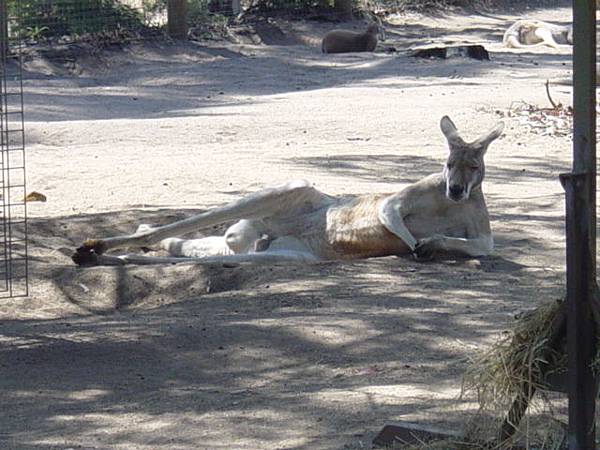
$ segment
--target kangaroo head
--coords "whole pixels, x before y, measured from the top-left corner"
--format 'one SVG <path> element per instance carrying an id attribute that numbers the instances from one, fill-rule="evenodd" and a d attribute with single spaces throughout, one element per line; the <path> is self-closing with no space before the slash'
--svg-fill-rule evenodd
<path id="1" fill-rule="evenodd" d="M 375 19 L 369 23 L 368 27 L 367 28 L 366 33 L 372 35 L 376 35 L 380 41 L 385 41 L 386 37 L 385 33 L 385 29 L 379 18 L 375 17 Z"/>
<path id="2" fill-rule="evenodd" d="M 571 25 L 570 24 L 567 28 L 566 37 L 567 43 L 573 45 L 573 26 Z"/>
<path id="3" fill-rule="evenodd" d="M 446 195 L 448 199 L 458 202 L 467 200 L 473 190 L 481 185 L 485 173 L 484 156 L 489 144 L 500 136 L 504 127 L 504 123 L 499 122 L 489 131 L 475 141 L 468 143 L 463 140 L 459 135 L 456 127 L 449 117 L 444 116 L 440 122 L 441 129 L 448 142 L 449 148 L 449 154 L 443 172 L 446 183 Z"/>

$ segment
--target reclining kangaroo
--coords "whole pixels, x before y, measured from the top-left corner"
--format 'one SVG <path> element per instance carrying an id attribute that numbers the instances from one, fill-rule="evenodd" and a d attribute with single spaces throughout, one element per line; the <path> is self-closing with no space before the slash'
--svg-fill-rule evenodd
<path id="1" fill-rule="evenodd" d="M 503 37 L 503 45 L 510 48 L 528 48 L 541 46 L 545 45 L 556 49 L 563 45 L 573 45 L 573 31 L 572 26 L 565 26 L 557 25 L 537 20 L 524 19 L 516 22 L 508 28 Z"/>
<path id="2" fill-rule="evenodd" d="M 205 263 L 274 263 L 282 261 L 312 262 L 316 261 L 413 254 L 419 258 L 430 258 L 439 252 L 471 256 L 485 256 L 494 249 L 487 208 L 481 186 L 485 174 L 484 155 L 490 143 L 500 136 L 504 126 L 501 122 L 477 140 L 467 143 L 459 135 L 453 122 L 446 116 L 441 119 L 441 129 L 448 142 L 449 155 L 442 171 L 426 177 L 395 194 L 370 194 L 352 197 L 334 197 L 320 192 L 305 181 L 296 181 L 260 191 L 223 206 L 171 224 L 154 228 L 142 224 L 134 235 L 86 240 L 73 256 L 74 262 L 81 265 L 110 265 L 167 263 L 186 261 Z M 106 251 L 128 247 L 145 248 L 155 244 L 168 251 L 171 257 L 156 257 L 132 254 L 118 256 L 104 255 Z M 176 237 L 187 233 L 239 219 L 224 235 L 185 240 Z"/>
<path id="3" fill-rule="evenodd" d="M 321 48 L 323 53 L 370 52 L 374 51 L 377 45 L 380 35 L 382 40 L 386 39 L 383 26 L 375 22 L 371 22 L 368 26 L 365 32 L 361 33 L 342 29 L 337 29 L 329 31 L 323 38 Z"/>

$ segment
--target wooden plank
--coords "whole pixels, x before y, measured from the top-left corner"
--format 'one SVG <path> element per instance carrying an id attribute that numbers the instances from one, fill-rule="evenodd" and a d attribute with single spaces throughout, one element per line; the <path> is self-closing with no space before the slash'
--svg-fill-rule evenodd
<path id="1" fill-rule="evenodd" d="M 448 431 L 429 426 L 408 422 L 399 422 L 395 423 L 386 424 L 373 440 L 373 446 L 389 449 L 396 448 L 401 445 L 421 445 L 431 443 L 438 441 L 447 441 L 449 445 L 454 445 L 467 444 L 464 446 L 470 448 L 469 443 L 474 448 L 500 448 L 496 442 L 474 442 L 466 441 L 461 433 L 454 431 Z M 526 450 L 522 445 L 517 444 L 513 445 L 506 445 L 502 447 L 505 450 Z"/>
<path id="2" fill-rule="evenodd" d="M 451 439 L 460 440 L 460 434 L 454 432 L 450 432 L 414 423 L 405 422 L 395 423 L 386 424 L 373 440 L 373 445 L 377 447 L 391 448 L 396 444 L 413 444 L 426 443 L 438 440 Z"/>

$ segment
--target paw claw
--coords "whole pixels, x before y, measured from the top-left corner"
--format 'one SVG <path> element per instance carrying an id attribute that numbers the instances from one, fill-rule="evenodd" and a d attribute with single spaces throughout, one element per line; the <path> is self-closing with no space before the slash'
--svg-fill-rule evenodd
<path id="1" fill-rule="evenodd" d="M 426 238 L 419 241 L 415 247 L 413 251 L 413 255 L 417 261 L 427 261 L 432 260 L 435 254 L 436 250 L 434 243 L 434 239 L 430 238 Z"/>
<path id="2" fill-rule="evenodd" d="M 429 261 L 433 259 L 433 252 L 421 251 L 415 250 L 413 253 L 413 257 L 414 257 L 416 261 L 421 262 Z"/>

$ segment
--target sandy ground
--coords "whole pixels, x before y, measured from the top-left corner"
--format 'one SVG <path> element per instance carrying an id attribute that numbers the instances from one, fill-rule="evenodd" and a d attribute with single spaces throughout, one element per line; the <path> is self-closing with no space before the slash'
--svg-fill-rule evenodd
<path id="1" fill-rule="evenodd" d="M 0 308 L 0 449 L 295 449 L 368 448 L 375 433 L 388 421 L 408 420 L 456 428 L 474 404 L 456 400 L 466 359 L 508 327 L 515 313 L 532 307 L 539 300 L 561 297 L 564 284 L 563 192 L 557 175 L 570 169 L 571 139 L 533 134 L 516 119 L 506 119 L 505 133 L 488 151 L 485 187 L 497 248 L 493 256 L 479 260 L 418 263 L 408 258 L 386 258 L 311 266 L 233 267 L 76 268 L 66 255 L 85 238 L 133 232 L 139 223 L 164 223 L 227 201 L 270 184 L 304 177 L 329 194 L 392 192 L 440 168 L 447 152 L 438 121 L 448 113 L 466 137 L 477 137 L 517 100 L 548 107 L 543 82 L 570 75 L 570 49 L 513 52 L 499 46 L 503 30 L 514 20 L 525 15 L 567 23 L 572 13 L 565 7 L 480 15 L 398 16 L 390 19 L 387 42 L 374 54 L 322 56 L 315 47 L 287 43 L 318 37 L 331 24 L 279 21 L 287 35 L 268 44 L 197 43 L 133 45 L 73 61 L 29 57 L 26 63 L 26 100 L 29 189 L 45 193 L 48 203 L 31 203 L 31 297 L 2 301 Z M 415 60 L 404 51 L 417 44 L 467 42 L 484 43 L 493 60 Z M 555 86 L 552 94 L 562 103 L 570 103 L 570 87 Z"/>

